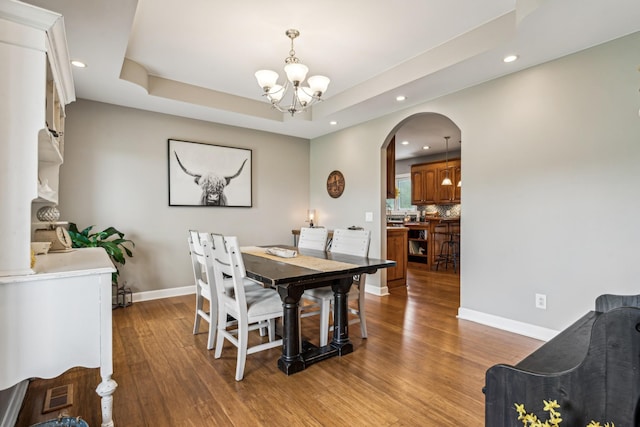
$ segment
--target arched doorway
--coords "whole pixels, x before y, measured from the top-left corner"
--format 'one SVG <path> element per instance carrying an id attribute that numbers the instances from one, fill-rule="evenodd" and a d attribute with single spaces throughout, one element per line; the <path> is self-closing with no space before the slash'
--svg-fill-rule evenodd
<path id="1" fill-rule="evenodd" d="M 444 239 L 451 239 L 451 235 L 434 233 L 435 224 L 439 224 L 450 233 L 459 233 L 461 207 L 461 129 L 449 118 L 436 112 L 426 112 L 412 115 L 399 122 L 388 135 L 382 146 L 383 160 L 382 164 L 386 166 L 386 171 L 383 175 L 383 196 L 386 200 L 385 211 L 381 213 L 383 235 L 387 236 L 387 225 L 402 225 L 409 229 L 406 255 L 408 270 L 433 271 Z M 453 263 L 438 265 L 438 271 L 449 271 L 453 274 L 458 274 L 460 270 L 459 257 L 457 257 L 455 268 Z M 442 186 L 443 177 L 450 177 L 454 182 L 449 186 Z M 389 161 L 389 156 L 393 156 L 393 162 Z M 408 271 L 407 278 L 412 275 Z M 389 277 L 388 283 L 393 283 Z"/>

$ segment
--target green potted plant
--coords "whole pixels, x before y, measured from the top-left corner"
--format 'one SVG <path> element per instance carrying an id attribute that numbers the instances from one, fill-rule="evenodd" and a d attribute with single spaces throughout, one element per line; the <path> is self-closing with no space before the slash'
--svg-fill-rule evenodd
<path id="1" fill-rule="evenodd" d="M 125 253 L 129 257 L 133 256 L 132 250 L 126 245 L 130 245 L 132 249 L 135 245 L 133 241 L 124 238 L 124 234 L 113 227 L 109 227 L 100 232 L 91 232 L 94 226 L 87 227 L 80 232 L 75 223 L 69 223 L 69 234 L 71 238 L 73 248 L 99 247 L 103 247 L 115 265 L 116 270 L 112 275 L 112 282 L 117 286 L 119 274 L 118 264 L 125 265 L 126 261 Z"/>

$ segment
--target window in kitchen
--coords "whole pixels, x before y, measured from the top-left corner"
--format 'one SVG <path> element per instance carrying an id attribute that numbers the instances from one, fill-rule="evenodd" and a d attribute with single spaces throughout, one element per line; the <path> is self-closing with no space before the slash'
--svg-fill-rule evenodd
<path id="1" fill-rule="evenodd" d="M 396 211 L 416 211 L 417 209 L 415 205 L 411 205 L 411 183 L 410 174 L 398 174 L 395 179 L 396 193 L 396 199 L 387 199 L 386 204 L 387 210 Z"/>

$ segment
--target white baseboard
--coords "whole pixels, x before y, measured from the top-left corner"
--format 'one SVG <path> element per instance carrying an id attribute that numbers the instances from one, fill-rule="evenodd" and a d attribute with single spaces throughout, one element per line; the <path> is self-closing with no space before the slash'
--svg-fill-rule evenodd
<path id="1" fill-rule="evenodd" d="M 381 287 L 374 284 L 373 285 L 365 284 L 365 292 L 371 294 L 378 296 L 384 296 L 389 295 L 389 290 L 387 286 L 386 285 Z"/>
<path id="2" fill-rule="evenodd" d="M 547 341 L 556 336 L 560 331 L 549 329 L 510 319 L 484 313 L 460 307 L 458 311 L 458 318 L 461 319 L 471 321 L 499 329 L 540 340 Z"/>
<path id="3" fill-rule="evenodd" d="M 191 294 L 195 294 L 195 285 L 181 287 L 141 292 L 133 293 L 132 298 L 134 302 L 146 301 L 166 298 Z"/>

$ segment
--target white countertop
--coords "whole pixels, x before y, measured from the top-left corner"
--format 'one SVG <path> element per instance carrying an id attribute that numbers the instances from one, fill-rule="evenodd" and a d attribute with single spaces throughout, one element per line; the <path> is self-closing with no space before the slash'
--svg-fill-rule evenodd
<path id="1" fill-rule="evenodd" d="M 78 249 L 73 249 L 67 252 L 49 253 L 45 255 L 37 255 L 34 270 L 34 274 L 26 275 L 0 277 L 0 284 L 8 283 L 23 282 L 53 278 L 77 276 L 92 274 L 111 273 L 116 271 L 114 266 L 109 257 L 103 248 L 80 248 Z"/>

